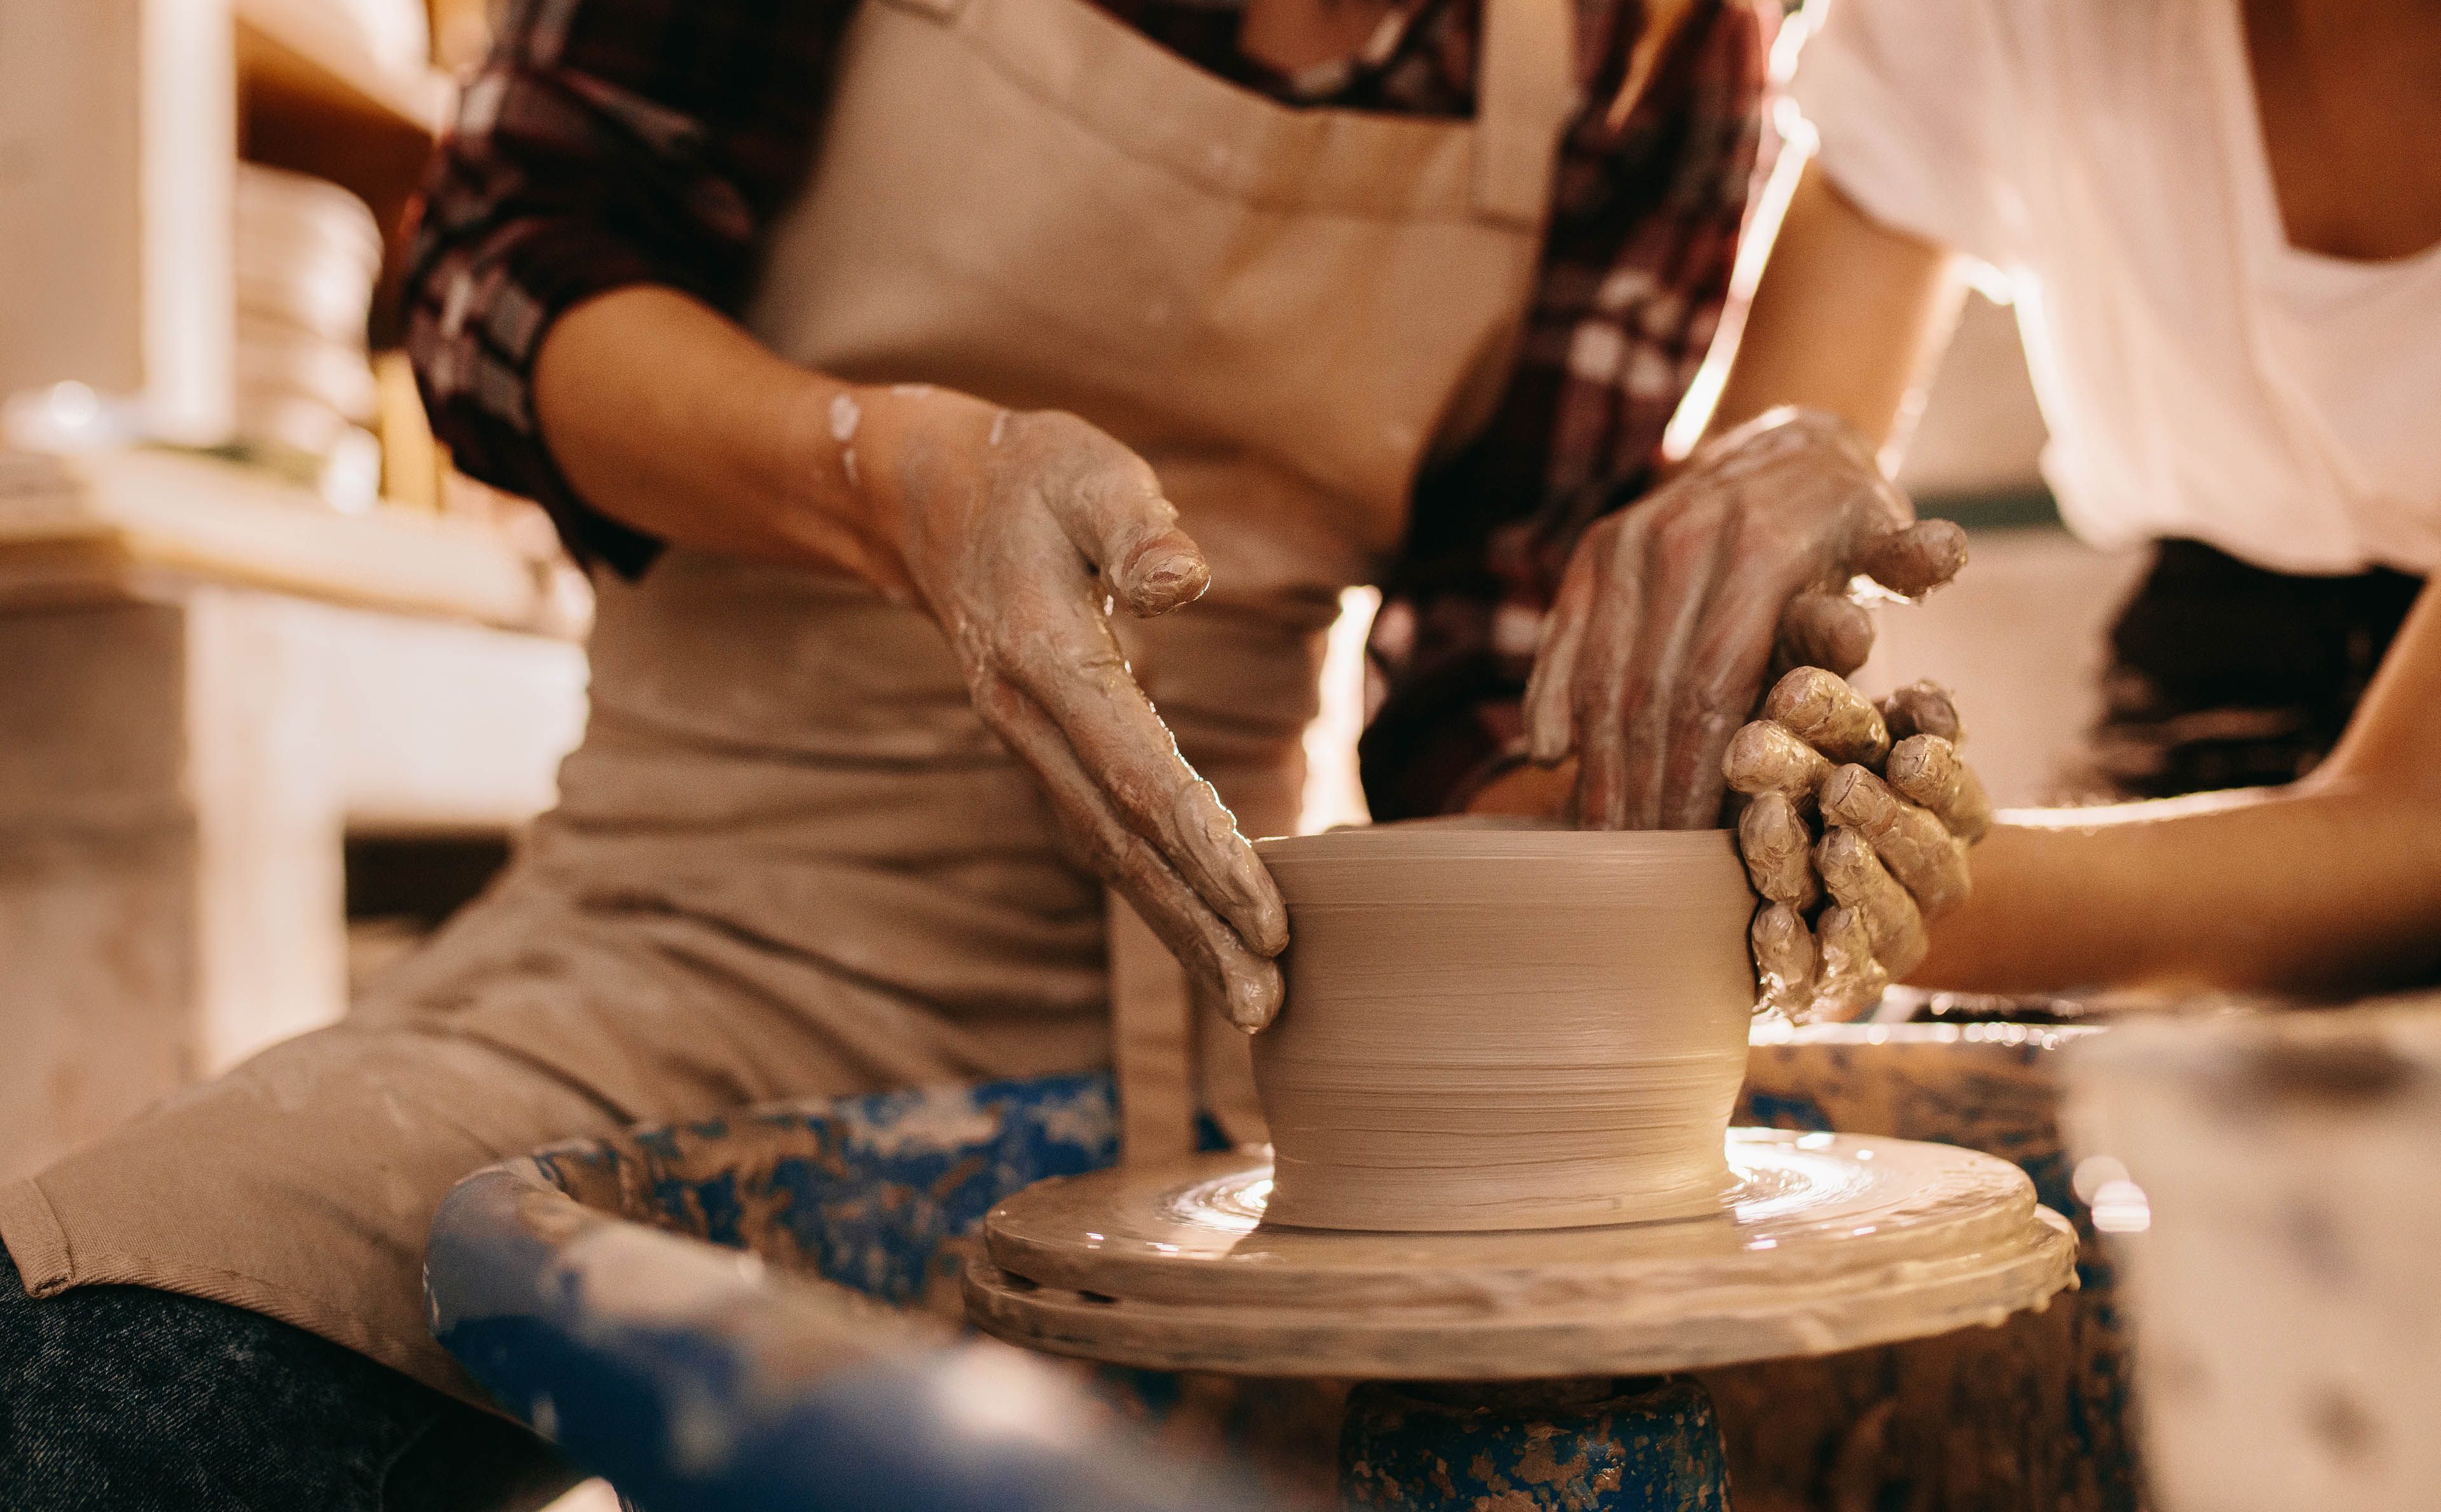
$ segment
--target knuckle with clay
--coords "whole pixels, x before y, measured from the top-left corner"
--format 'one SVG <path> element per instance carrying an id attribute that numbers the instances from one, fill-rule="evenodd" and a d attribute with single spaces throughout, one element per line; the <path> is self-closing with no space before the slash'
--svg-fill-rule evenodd
<path id="1" fill-rule="evenodd" d="M 1875 957 L 1894 980 L 1919 963 L 1928 948 L 1920 912 L 1913 899 L 1882 864 L 1870 841 L 1856 830 L 1834 825 L 1827 832 L 1817 853 L 1826 890 L 1841 905 L 1855 912 L 1864 922 Z"/>
<path id="2" fill-rule="evenodd" d="M 1935 735 L 1954 744 L 1963 740 L 1964 731 L 1954 703 L 1947 692 L 1928 680 L 1920 680 L 1894 691 L 1878 703 L 1894 743 L 1921 734 Z"/>
<path id="3" fill-rule="evenodd" d="M 1810 810 L 1819 786 L 1832 771 L 1832 764 L 1817 749 L 1776 720 L 1762 719 L 1745 724 L 1731 738 L 1724 759 L 1724 779 L 1733 790 L 1752 797 L 1774 792 Z"/>
<path id="4" fill-rule="evenodd" d="M 1821 592 L 1799 594 L 1784 608 L 1777 628 L 1777 649 L 1790 666 L 1817 666 L 1843 677 L 1862 665 L 1870 655 L 1874 639 L 1874 627 L 1869 611 L 1842 595 Z"/>
<path id="5" fill-rule="evenodd" d="M 1913 803 L 1934 816 L 1947 832 L 1970 846 L 1983 838 L 1992 822 L 1992 805 L 1978 777 L 1959 753 L 1954 743 L 1932 734 L 1914 735 L 1894 747 L 1887 766 L 1890 784 Z"/>
<path id="6" fill-rule="evenodd" d="M 1818 667 L 1799 667 L 1784 675 L 1764 699 L 1763 713 L 1835 762 L 1878 764 L 1888 752 L 1890 741 L 1887 725 L 1874 706 L 1853 691 L 1844 678 Z"/>
<path id="7" fill-rule="evenodd" d="M 1859 913 L 1842 905 L 1826 909 L 1817 924 L 1817 986 L 1812 1012 L 1830 1018 L 1848 1018 L 1871 1006 L 1889 983 L 1889 972 L 1876 958 L 1871 936 Z"/>

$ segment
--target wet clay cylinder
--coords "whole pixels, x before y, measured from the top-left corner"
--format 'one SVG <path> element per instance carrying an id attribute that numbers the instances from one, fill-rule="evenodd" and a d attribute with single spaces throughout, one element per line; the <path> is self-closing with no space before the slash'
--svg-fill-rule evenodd
<path id="1" fill-rule="evenodd" d="M 1588 1226 L 1715 1212 L 1729 1182 L 1723 1139 L 1744 1070 L 1754 987 L 1745 933 L 1753 900 L 1727 831 L 1593 833 L 1510 824 L 1421 822 L 1264 840 L 1257 847 L 1288 903 L 1287 999 L 1278 1021 L 1254 1040 L 1255 1073 L 1275 1152 L 1268 1221 L 1319 1229 L 1451 1232 Z"/>

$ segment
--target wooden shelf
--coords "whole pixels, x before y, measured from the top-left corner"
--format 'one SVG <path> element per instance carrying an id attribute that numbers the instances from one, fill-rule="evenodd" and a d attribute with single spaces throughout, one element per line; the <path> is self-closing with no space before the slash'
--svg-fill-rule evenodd
<path id="1" fill-rule="evenodd" d="M 455 87 L 446 76 L 428 68 L 404 75 L 380 67 L 352 30 L 329 7 L 311 0 L 236 0 L 237 54 L 241 79 L 250 92 L 324 113 L 359 117 L 364 124 L 420 135 L 427 142 L 444 127 L 454 103 Z"/>
<path id="2" fill-rule="evenodd" d="M 392 284 L 405 208 L 439 135 L 455 110 L 456 87 L 448 76 L 427 67 L 407 75 L 380 66 L 352 29 L 318 0 L 235 0 L 235 26 L 241 155 L 250 160 L 330 180 L 354 192 L 371 207 L 389 243 L 391 266 L 376 306 L 375 339 L 391 339 Z"/>
<path id="3" fill-rule="evenodd" d="M 239 466 L 186 454 L 130 450 L 35 460 L 17 453 L 18 477 L 0 492 L 0 603 L 162 598 L 193 582 L 237 585 L 366 607 L 567 637 L 580 628 L 548 565 L 531 559 L 490 527 L 470 521 L 382 509 L 363 515 L 335 514 L 312 495 Z M 48 483 L 32 480 L 38 469 L 51 474 Z"/>

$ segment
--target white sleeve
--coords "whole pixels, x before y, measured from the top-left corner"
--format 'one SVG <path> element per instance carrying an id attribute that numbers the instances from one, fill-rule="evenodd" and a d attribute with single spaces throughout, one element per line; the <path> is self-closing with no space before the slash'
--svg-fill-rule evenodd
<path id="1" fill-rule="evenodd" d="M 1992 0 L 1829 0 L 1828 15 L 1818 17 L 1800 55 L 1793 90 L 1799 110 L 1819 137 L 1817 161 L 1840 190 L 1878 222 L 2004 268 L 2014 260 L 2005 206 L 2016 201 L 2006 183 L 2015 134 L 2006 129 L 2016 92 Z"/>

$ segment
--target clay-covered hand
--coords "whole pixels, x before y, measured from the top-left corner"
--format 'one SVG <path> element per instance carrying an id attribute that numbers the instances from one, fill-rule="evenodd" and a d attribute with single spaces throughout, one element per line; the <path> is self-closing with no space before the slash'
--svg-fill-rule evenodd
<path id="1" fill-rule="evenodd" d="M 1967 849 L 1988 831 L 1992 810 L 1980 782 L 1958 753 L 1964 733 L 1949 696 L 1931 683 L 1916 682 L 1875 706 L 1829 670 L 1803 666 L 1787 672 L 1765 697 L 1762 716 L 1737 730 L 1722 762 L 1725 782 L 1748 799 L 1738 823 L 1739 846 L 1762 902 L 1750 930 L 1763 1006 L 1798 1019 L 1853 1017 L 1922 960 L 1927 947 L 1926 925 L 1962 902 L 1968 891 Z"/>
<path id="2" fill-rule="evenodd" d="M 1844 422 L 1824 413 L 1779 409 L 1708 443 L 1666 486 L 1586 531 L 1563 578 L 1525 699 L 1530 754 L 1546 766 L 1576 753 L 1576 819 L 1582 828 L 1705 828 L 1720 823 L 1723 753 L 1775 665 L 1818 665 L 1844 675 L 1864 662 L 1874 633 L 1860 592 L 1914 598 L 1949 581 L 1965 561 L 1964 533 L 1947 520 L 1916 521 L 1910 503 L 1881 473 L 1870 449 Z"/>
<path id="3" fill-rule="evenodd" d="M 1113 607 L 1139 616 L 1160 615 L 1197 599 L 1208 585 L 1208 567 L 1147 463 L 1102 431 L 1067 413 L 1004 411 L 942 389 L 871 391 L 870 417 L 841 416 L 841 429 L 864 420 L 877 464 L 877 523 L 912 590 L 949 636 L 983 719 L 1038 777 L 1064 828 L 1097 873 L 1123 894 L 1241 1029 L 1260 1029 L 1277 1013 L 1283 989 L 1275 958 L 1287 945 L 1286 910 L 1277 891 L 1213 788 L 1192 770 L 1132 675 L 1107 620 Z"/>

